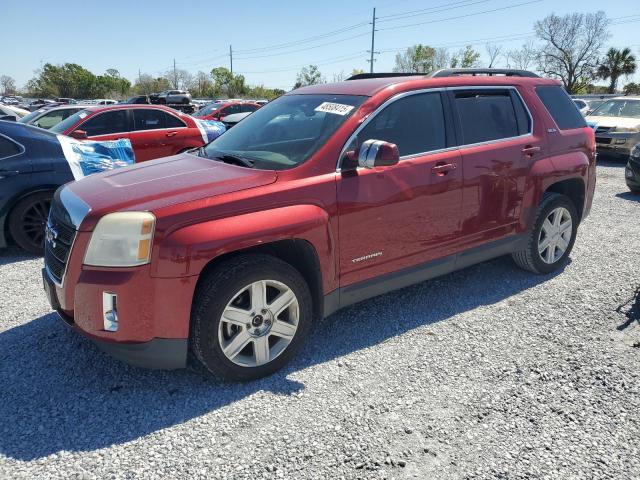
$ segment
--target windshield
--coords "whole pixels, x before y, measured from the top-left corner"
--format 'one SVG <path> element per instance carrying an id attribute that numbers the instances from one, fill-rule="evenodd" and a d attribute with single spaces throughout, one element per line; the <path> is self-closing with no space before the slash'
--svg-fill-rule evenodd
<path id="1" fill-rule="evenodd" d="M 210 114 L 221 108 L 221 107 L 225 105 L 224 103 L 213 103 L 208 105 L 207 105 L 199 110 L 193 115 L 198 116 L 205 116 Z"/>
<path id="2" fill-rule="evenodd" d="M 62 134 L 68 129 L 74 125 L 82 119 L 83 119 L 90 113 L 85 110 L 82 110 L 68 117 L 64 120 L 49 129 L 52 133 Z"/>
<path id="3" fill-rule="evenodd" d="M 294 95 L 282 96 L 266 105 L 244 119 L 204 148 L 203 154 L 210 158 L 218 158 L 224 155 L 233 155 L 243 157 L 254 162 L 256 168 L 273 169 L 280 170 L 294 167 L 304 162 L 327 141 L 330 136 L 354 113 L 367 97 L 348 95 Z"/>
<path id="4" fill-rule="evenodd" d="M 38 109 L 26 115 L 19 120 L 19 122 L 24 123 L 29 123 L 35 118 L 41 115 L 45 110 L 41 109 Z"/>
<path id="5" fill-rule="evenodd" d="M 604 116 L 617 117 L 640 118 L 640 100 L 624 100 L 610 100 L 605 102 L 592 112 L 590 116 Z"/>

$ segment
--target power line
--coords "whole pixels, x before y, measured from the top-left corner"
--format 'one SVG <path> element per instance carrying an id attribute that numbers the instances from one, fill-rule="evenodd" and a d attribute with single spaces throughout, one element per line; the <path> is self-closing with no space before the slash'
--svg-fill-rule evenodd
<path id="1" fill-rule="evenodd" d="M 465 0 L 436 6 L 426 9 L 415 10 L 386 16 L 380 16 L 380 23 L 384 22 L 400 20 L 406 18 L 427 15 L 460 8 L 467 7 L 477 4 L 486 3 L 492 0 L 477 0 L 473 1 L 469 0 Z"/>
<path id="2" fill-rule="evenodd" d="M 360 51 L 345 55 L 344 55 L 323 60 L 310 62 L 312 64 L 318 66 L 326 65 L 354 59 L 359 58 L 366 51 Z M 269 70 L 255 71 L 245 71 L 239 72 L 242 74 L 252 74 L 271 73 L 275 73 L 291 71 L 295 71 L 310 64 L 306 63 L 308 64 L 287 67 L 280 69 Z"/>
<path id="3" fill-rule="evenodd" d="M 380 29 L 381 30 L 393 30 L 397 29 L 436 23 L 463 18 L 464 18 L 490 13 L 512 9 L 517 7 L 541 2 L 543 0 L 532 0 L 530 1 L 524 2 L 512 5 L 488 10 L 467 14 L 433 20 L 428 21 L 409 24 L 393 26 Z"/>

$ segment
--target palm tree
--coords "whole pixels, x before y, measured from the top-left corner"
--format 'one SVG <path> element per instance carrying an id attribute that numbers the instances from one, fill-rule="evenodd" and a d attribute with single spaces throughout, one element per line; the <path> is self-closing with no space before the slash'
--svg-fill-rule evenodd
<path id="1" fill-rule="evenodd" d="M 636 69 L 636 59 L 629 48 L 625 48 L 621 50 L 610 48 L 598 68 L 597 75 L 603 79 L 610 79 L 609 89 L 609 93 L 615 93 L 619 77 L 623 75 L 629 75 L 635 73 Z"/>

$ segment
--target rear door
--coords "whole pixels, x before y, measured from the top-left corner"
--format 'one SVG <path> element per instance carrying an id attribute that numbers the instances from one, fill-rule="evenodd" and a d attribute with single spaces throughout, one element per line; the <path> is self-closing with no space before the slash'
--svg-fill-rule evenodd
<path id="1" fill-rule="evenodd" d="M 458 143 L 462 157 L 462 168 L 464 180 L 462 198 L 462 246 L 467 247 L 497 239 L 514 232 L 522 207 L 526 179 L 532 164 L 543 155 L 544 145 L 541 128 L 534 133 L 532 118 L 515 87 L 449 88 L 449 95 L 457 126 Z"/>
<path id="2" fill-rule="evenodd" d="M 370 118 L 345 151 L 356 151 L 365 140 L 384 140 L 397 145 L 401 158 L 397 165 L 385 168 L 361 169 L 343 172 L 338 178 L 338 187 L 341 287 L 449 255 L 453 252 L 452 243 L 457 237 L 460 226 L 461 191 L 462 179 L 459 154 L 456 148 L 444 92 L 435 90 L 400 95 L 379 112 Z"/>
<path id="3" fill-rule="evenodd" d="M 132 145 L 136 153 L 136 161 L 143 161 L 172 155 L 184 148 L 185 138 L 188 134 L 188 129 L 182 120 L 159 109 L 147 108 L 136 108 L 132 110 L 133 120 L 133 130 L 130 135 Z"/>

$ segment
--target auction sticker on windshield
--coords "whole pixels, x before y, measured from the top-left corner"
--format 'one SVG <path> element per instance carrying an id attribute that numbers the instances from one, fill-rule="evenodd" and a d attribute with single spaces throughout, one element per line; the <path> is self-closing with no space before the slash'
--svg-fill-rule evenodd
<path id="1" fill-rule="evenodd" d="M 324 102 L 314 109 L 314 110 L 319 112 L 323 112 L 337 114 L 343 116 L 349 113 L 354 107 L 350 105 L 328 102 Z"/>

